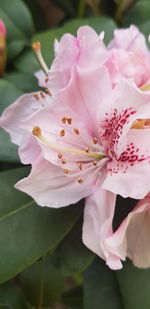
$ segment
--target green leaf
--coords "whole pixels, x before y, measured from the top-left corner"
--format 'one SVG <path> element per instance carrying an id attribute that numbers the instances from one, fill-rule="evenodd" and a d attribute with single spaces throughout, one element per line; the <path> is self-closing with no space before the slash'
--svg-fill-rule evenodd
<path id="1" fill-rule="evenodd" d="M 30 50 L 29 50 L 25 52 L 19 57 L 17 59 L 14 63 L 15 68 L 19 71 L 24 73 L 28 73 L 28 74 L 30 73 L 35 74 L 33 73 L 37 71 L 41 68 L 39 68 L 39 64 L 34 53 L 30 47 Z"/>
<path id="2" fill-rule="evenodd" d="M 150 33 L 150 20 L 147 20 L 147 21 L 139 25 L 140 30 L 142 31 L 145 36 L 145 37 L 147 40 Z M 148 42 L 147 43 L 150 47 L 150 43 Z"/>
<path id="3" fill-rule="evenodd" d="M 79 287 L 73 289 L 69 291 L 64 293 L 62 297 L 63 304 L 67 305 L 69 308 L 70 309 L 81 309 L 85 308 L 83 306 L 83 289 L 80 285 Z"/>
<path id="4" fill-rule="evenodd" d="M 20 160 L 18 154 L 17 146 L 10 141 L 10 139 L 9 134 L 4 131 L 4 130 L 0 128 L 0 161 L 7 162 L 19 162 Z"/>
<path id="5" fill-rule="evenodd" d="M 123 26 L 126 27 L 130 26 L 130 24 L 134 24 L 138 26 L 144 22 L 150 19 L 150 1 L 148 0 L 138 0 L 140 1 L 136 1 L 134 5 L 129 11 L 125 18 L 124 19 Z"/>
<path id="6" fill-rule="evenodd" d="M 24 299 L 20 292 L 15 287 L 15 286 L 9 283 L 7 283 L 0 286 L 0 308 L 3 309 L 27 309 L 27 307 Z"/>
<path id="7" fill-rule="evenodd" d="M 125 263 L 124 262 L 124 266 L 122 270 L 116 272 L 119 285 L 123 300 L 124 305 L 124 309 L 149 309 L 150 307 L 150 269 L 139 269 L 134 267 L 130 261 L 129 261 Z"/>
<path id="8" fill-rule="evenodd" d="M 40 261 L 39 261 L 30 267 L 21 274 L 21 284 L 22 290 L 25 296 L 29 303 L 40 308 L 48 306 L 52 304 L 58 300 L 62 294 L 64 289 L 64 284 L 66 279 L 54 266 L 51 262 L 50 259 L 44 259 Z"/>
<path id="9" fill-rule="evenodd" d="M 13 188 L 13 185 L 20 179 L 25 178 L 27 171 L 25 167 L 7 171 L 0 173 L 0 197 L 1 195 L 0 204 L 0 246 L 1 250 L 0 259 L 0 283 L 4 282 L 18 273 L 22 271 L 46 253 L 58 245 L 71 229 L 81 213 L 82 209 L 81 205 L 73 205 L 69 207 L 58 209 L 52 209 L 45 207 L 40 207 L 27 195 Z"/>
<path id="10" fill-rule="evenodd" d="M 37 79 L 34 75 L 29 73 L 24 73 L 15 71 L 10 73 L 6 75 L 5 74 L 5 79 L 6 79 L 10 82 L 15 86 L 25 93 L 31 92 L 33 91 L 37 91 L 38 89 L 38 84 Z"/>
<path id="11" fill-rule="evenodd" d="M 22 0 L 13 0 L 10 6 L 10 1 L 8 0 L 2 1 L 4 0 L 0 0 L 0 16 L 4 21 L 6 25 L 7 29 L 8 49 L 8 55 L 9 59 L 12 59 L 19 54 L 24 47 L 29 44 L 29 37 L 30 39 L 33 33 L 33 24 L 31 16 L 26 6 Z"/>
<path id="12" fill-rule="evenodd" d="M 14 85 L 10 82 L 6 80 L 2 79 L 0 79 L 0 99 L 1 97 L 0 106 L 0 114 L 2 113 L 5 108 L 16 100 L 19 96 L 23 94 L 22 90 L 21 90 Z M 6 161 L 11 162 L 18 162 L 19 160 L 19 158 L 17 152 L 17 146 L 11 143 L 9 135 L 1 128 L 0 129 L 0 160 L 6 162 Z"/>
<path id="13" fill-rule="evenodd" d="M 1 100 L 0 101 L 0 115 L 4 109 L 11 103 L 17 99 L 23 92 L 19 89 L 17 88 L 11 83 L 10 82 L 3 79 L 0 79 L 0 96 Z"/>
<path id="14" fill-rule="evenodd" d="M 53 255 L 52 260 L 54 264 L 58 268 L 60 269 L 63 274 L 67 275 L 71 275 L 82 272 L 89 266 L 92 261 L 94 257 L 94 254 L 89 250 L 85 247 L 82 241 L 82 227 L 83 223 L 81 218 L 77 223 L 72 230 L 65 238 L 61 243 L 56 249 Z"/>
<path id="15" fill-rule="evenodd" d="M 96 258 L 93 263 L 86 271 L 84 275 L 84 309 L 96 309 L 100 308 L 113 309 L 123 309 L 121 297 L 115 276 L 115 272 L 111 271 L 100 258 Z M 128 283 L 129 285 L 130 287 L 130 283 Z"/>

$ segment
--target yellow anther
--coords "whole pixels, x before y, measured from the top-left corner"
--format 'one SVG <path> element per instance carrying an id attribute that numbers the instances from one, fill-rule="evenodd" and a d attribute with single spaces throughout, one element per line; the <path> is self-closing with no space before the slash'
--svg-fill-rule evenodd
<path id="1" fill-rule="evenodd" d="M 76 181 L 80 184 L 81 184 L 85 181 L 81 178 L 78 178 Z"/>
<path id="2" fill-rule="evenodd" d="M 51 96 L 52 95 L 49 89 L 47 88 L 46 87 L 45 91 L 47 94 Z"/>
<path id="3" fill-rule="evenodd" d="M 60 132 L 60 136 L 62 137 L 65 136 L 65 130 L 63 128 Z"/>
<path id="4" fill-rule="evenodd" d="M 74 128 L 74 132 L 78 135 L 80 134 L 79 130 L 76 128 Z"/>
<path id="5" fill-rule="evenodd" d="M 65 125 L 67 118 L 67 117 L 63 117 L 61 120 L 63 124 L 64 123 Z"/>
<path id="6" fill-rule="evenodd" d="M 93 140 L 93 144 L 97 144 L 97 138 L 94 137 Z"/>
<path id="7" fill-rule="evenodd" d="M 62 153 L 59 153 L 58 156 L 59 159 L 62 159 Z"/>
<path id="8" fill-rule="evenodd" d="M 64 159 L 63 158 L 61 162 L 63 163 L 61 164 L 66 164 L 66 160 Z"/>
<path id="9" fill-rule="evenodd" d="M 68 169 L 64 169 L 64 173 L 69 173 L 69 170 Z"/>
<path id="10" fill-rule="evenodd" d="M 39 95 L 35 93 L 34 96 L 35 99 L 38 100 L 39 100 Z"/>
<path id="11" fill-rule="evenodd" d="M 71 117 L 67 117 L 67 122 L 70 126 L 72 123 L 72 118 Z"/>
<path id="12" fill-rule="evenodd" d="M 43 99 L 47 98 L 46 97 L 45 95 L 41 90 L 40 94 Z"/>
<path id="13" fill-rule="evenodd" d="M 83 168 L 83 164 L 81 163 L 79 163 L 78 166 L 81 171 Z"/>
<path id="14" fill-rule="evenodd" d="M 97 161 L 93 161 L 93 165 L 96 166 L 97 165 Z"/>
<path id="15" fill-rule="evenodd" d="M 32 131 L 33 135 L 37 136 L 38 137 L 42 136 L 41 135 L 41 128 L 39 126 L 35 126 Z"/>

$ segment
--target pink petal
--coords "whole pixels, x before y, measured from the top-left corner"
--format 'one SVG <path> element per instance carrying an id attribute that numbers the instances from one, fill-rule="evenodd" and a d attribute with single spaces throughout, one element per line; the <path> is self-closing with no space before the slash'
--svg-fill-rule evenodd
<path id="1" fill-rule="evenodd" d="M 82 70 L 90 69 L 94 69 L 101 66 L 107 58 L 106 51 L 104 45 L 102 41 L 93 29 L 87 26 L 84 26 L 79 28 L 77 35 L 77 38 L 69 34 L 65 34 L 61 39 L 60 42 L 55 44 L 55 51 L 56 57 L 53 62 L 49 74 L 49 80 L 47 84 L 48 88 L 51 90 L 54 95 L 57 94 L 57 91 L 66 87 L 67 87 L 72 77 L 72 73 L 75 67 L 77 66 Z"/>
<path id="2" fill-rule="evenodd" d="M 34 74 L 37 79 L 38 79 L 38 84 L 41 88 L 42 87 L 46 88 L 47 86 L 47 84 L 45 80 L 46 78 L 46 74 L 41 70 L 39 71 L 38 71 Z"/>
<path id="3" fill-rule="evenodd" d="M 137 206 L 131 211 L 127 217 L 121 224 L 115 233 L 111 237 L 107 239 L 107 244 L 114 254 L 122 254 L 129 257 L 133 261 L 134 265 L 138 267 L 145 268 L 150 267 L 150 248 L 149 244 L 150 232 L 149 225 L 150 227 L 150 198 L 147 197 L 142 200 L 138 202 Z"/>
<path id="4" fill-rule="evenodd" d="M 33 197 L 38 204 L 42 206 L 55 207 L 53 208 L 63 207 L 77 202 L 81 199 L 91 194 L 95 189 L 99 183 L 99 178 L 97 174 L 97 170 L 93 167 L 89 169 L 85 169 L 82 171 L 76 170 L 68 174 L 64 174 L 63 169 L 50 163 L 42 158 L 38 158 L 33 167 L 29 176 L 18 182 L 15 186 L 18 189 L 28 194 Z M 79 184 L 76 180 L 81 178 L 84 182 Z"/>
<path id="5" fill-rule="evenodd" d="M 15 102 L 5 109 L 0 119 L 0 126 L 3 128 L 10 134 L 12 142 L 18 145 L 20 145 L 19 153 L 21 157 L 22 162 L 26 164 L 31 163 L 35 160 L 36 156 L 39 154 L 40 150 L 39 146 L 34 142 L 34 138 L 29 134 L 21 127 L 22 121 L 23 121 L 33 114 L 38 110 L 42 109 L 45 105 L 49 104 L 51 100 L 49 96 L 48 96 L 44 99 L 40 96 L 40 92 L 38 95 L 39 97 L 38 101 L 34 96 L 34 92 L 30 94 L 26 94 L 22 96 Z"/>
<path id="6" fill-rule="evenodd" d="M 149 139 L 150 133 L 150 129 L 141 129 L 137 130 L 132 128 L 127 135 L 127 140 L 129 144 L 133 143 L 133 149 L 130 150 L 135 153 L 132 153 L 126 161 L 112 161 L 107 164 L 107 168 L 108 172 L 103 184 L 103 188 L 112 192 L 116 194 L 120 194 L 123 198 L 129 197 L 137 199 L 141 199 L 149 192 L 150 174 L 150 137 Z"/>
<path id="7" fill-rule="evenodd" d="M 103 64 L 107 57 L 105 47 L 102 41 L 95 31 L 91 27 L 87 26 L 82 26 L 84 27 L 80 27 L 77 33 L 77 36 L 79 47 L 80 52 L 78 60 L 78 66 L 82 69 L 86 69 L 88 68 L 93 69 L 99 67 Z"/>
<path id="8" fill-rule="evenodd" d="M 86 202 L 84 214 L 83 235 L 83 241 L 85 245 L 99 256 L 104 259 L 109 267 L 113 269 L 121 269 L 122 265 L 119 257 L 111 252 L 107 246 L 106 242 L 109 237 L 113 235 L 112 226 L 112 222 L 114 213 L 115 203 L 116 196 L 112 193 L 108 191 L 101 189 L 98 187 L 96 191 L 91 196 L 86 199 Z"/>
<path id="9" fill-rule="evenodd" d="M 115 48 L 122 49 L 130 51 L 134 51 L 138 52 L 140 48 L 143 52 L 148 52 L 148 50 L 146 44 L 144 35 L 140 32 L 136 26 L 132 25 L 128 28 L 124 29 L 116 29 L 114 32 L 114 39 L 109 43 L 108 48 L 108 49 Z"/>

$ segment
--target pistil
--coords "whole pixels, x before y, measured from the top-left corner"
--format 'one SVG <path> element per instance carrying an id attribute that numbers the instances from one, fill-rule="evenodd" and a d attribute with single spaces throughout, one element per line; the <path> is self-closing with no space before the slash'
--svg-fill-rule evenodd
<path id="1" fill-rule="evenodd" d="M 34 51 L 41 66 L 41 67 L 45 73 L 47 75 L 48 75 L 49 69 L 46 64 L 43 58 L 41 50 L 41 43 L 39 42 L 34 42 L 32 45 L 32 47 Z"/>
<path id="2" fill-rule="evenodd" d="M 61 152 L 71 153 L 73 154 L 82 155 L 86 156 L 93 157 L 99 160 L 103 159 L 105 157 L 104 155 L 92 152 L 88 152 L 76 149 L 67 148 L 63 147 L 61 147 L 52 143 L 48 140 L 42 135 L 41 128 L 39 126 L 35 126 L 32 131 L 33 135 L 34 135 L 44 144 L 52 149 L 57 150 Z M 59 155 L 60 157 L 60 152 Z"/>

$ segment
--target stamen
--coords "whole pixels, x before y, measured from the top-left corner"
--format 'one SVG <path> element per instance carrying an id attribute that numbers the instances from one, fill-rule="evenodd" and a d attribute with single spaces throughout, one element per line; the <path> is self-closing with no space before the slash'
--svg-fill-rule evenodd
<path id="1" fill-rule="evenodd" d="M 41 128 L 39 126 L 35 126 L 32 131 L 33 135 L 37 136 L 38 137 L 42 136 L 41 135 Z"/>
<path id="2" fill-rule="evenodd" d="M 80 170 L 83 170 L 83 164 L 79 163 L 78 166 Z"/>
<path id="3" fill-rule="evenodd" d="M 93 144 L 97 144 L 97 138 L 94 137 L 93 140 Z"/>
<path id="4" fill-rule="evenodd" d="M 47 88 L 46 87 L 45 91 L 47 94 L 51 96 L 52 95 L 49 89 Z"/>
<path id="5" fill-rule="evenodd" d="M 70 126 L 72 123 L 72 118 L 71 117 L 67 117 L 67 121 Z"/>
<path id="6" fill-rule="evenodd" d="M 40 94 L 43 99 L 47 98 L 46 97 L 45 95 L 41 90 Z"/>
<path id="7" fill-rule="evenodd" d="M 74 128 L 74 132 L 78 135 L 80 134 L 79 130 L 76 128 Z"/>
<path id="8" fill-rule="evenodd" d="M 63 163 L 61 164 L 66 164 L 66 160 L 64 159 L 63 158 L 61 162 Z"/>
<path id="9" fill-rule="evenodd" d="M 41 66 L 46 75 L 48 75 L 49 69 L 46 64 L 43 58 L 41 51 L 41 43 L 39 42 L 34 42 L 32 45 L 32 47 L 34 51 Z"/>
<path id="10" fill-rule="evenodd" d="M 87 148 L 85 149 L 86 153 L 89 153 L 89 148 Z"/>
<path id="11" fill-rule="evenodd" d="M 45 83 L 46 83 L 50 80 L 49 79 L 47 76 L 45 79 Z"/>
<path id="12" fill-rule="evenodd" d="M 62 123 L 64 123 L 65 125 L 67 118 L 68 117 L 63 117 L 62 119 Z"/>
<path id="13" fill-rule="evenodd" d="M 78 178 L 76 181 L 80 184 L 81 184 L 85 181 L 81 178 Z"/>
<path id="14" fill-rule="evenodd" d="M 62 159 L 62 153 L 59 153 L 58 156 L 59 159 Z"/>
<path id="15" fill-rule="evenodd" d="M 93 161 L 93 165 L 96 166 L 97 166 L 97 161 Z"/>
<path id="16" fill-rule="evenodd" d="M 65 136 L 65 130 L 63 128 L 60 132 L 60 136 L 62 137 Z"/>
<path id="17" fill-rule="evenodd" d="M 62 151 L 63 152 L 70 153 L 74 154 L 87 156 L 97 158 L 99 160 L 103 159 L 105 156 L 101 154 L 93 152 L 89 152 L 89 148 L 88 151 L 88 152 L 77 149 L 74 149 L 62 147 L 56 145 L 47 140 L 41 133 L 41 128 L 39 126 L 35 126 L 32 131 L 33 135 L 34 135 L 44 144 L 49 147 L 53 149 Z M 57 155 L 60 156 L 61 156 L 61 152 Z"/>
<path id="18" fill-rule="evenodd" d="M 69 170 L 68 169 L 64 169 L 64 173 L 69 173 Z"/>
<path id="19" fill-rule="evenodd" d="M 34 96 L 35 99 L 38 100 L 39 100 L 39 95 L 35 93 Z"/>

